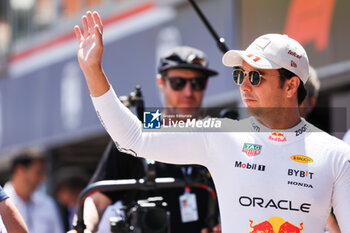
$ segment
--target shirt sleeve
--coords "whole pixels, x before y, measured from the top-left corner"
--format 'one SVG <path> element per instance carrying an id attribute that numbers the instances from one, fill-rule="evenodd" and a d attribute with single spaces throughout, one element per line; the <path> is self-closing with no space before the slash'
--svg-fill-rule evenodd
<path id="1" fill-rule="evenodd" d="M 131 154 L 162 162 L 178 164 L 199 164 L 207 166 L 210 153 L 209 141 L 206 133 L 192 132 L 142 132 L 142 123 L 120 102 L 112 88 L 102 96 L 92 98 L 93 103 L 98 116 L 102 124 L 120 150 L 131 153 Z"/>
<path id="2" fill-rule="evenodd" d="M 9 197 L 0 185 L 0 202 L 8 198 L 9 198 Z"/>
<path id="3" fill-rule="evenodd" d="M 337 174 L 334 185 L 333 197 L 332 199 L 334 211 L 337 221 L 342 232 L 350 232 L 350 223 L 349 219 L 350 213 L 350 200 L 349 196 L 350 192 L 350 147 L 344 144 L 346 147 L 345 153 L 338 157 L 336 172 Z"/>

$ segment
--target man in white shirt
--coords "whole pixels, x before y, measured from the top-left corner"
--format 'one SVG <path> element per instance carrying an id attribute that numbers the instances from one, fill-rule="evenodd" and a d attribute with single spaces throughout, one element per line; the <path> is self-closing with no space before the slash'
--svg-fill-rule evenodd
<path id="1" fill-rule="evenodd" d="M 202 129 L 195 129 L 190 132 L 167 133 L 163 131 L 153 132 L 143 132 L 142 126 L 136 117 L 121 104 L 104 73 L 101 65 L 103 49 L 102 32 L 103 26 L 97 12 L 89 12 L 83 18 L 84 35 L 78 26 L 74 28 L 79 42 L 78 59 L 85 76 L 97 114 L 105 128 L 120 149 L 128 150 L 133 155 L 164 162 L 183 164 L 201 164 L 208 168 L 214 180 L 219 200 L 222 228 L 223 233 L 236 232 L 290 232 L 314 233 L 323 232 L 332 205 L 340 227 L 343 232 L 350 232 L 350 200 L 348 196 L 350 192 L 350 147 L 343 142 L 316 128 L 301 118 L 298 107 L 305 97 L 306 93 L 304 86 L 309 76 L 309 62 L 304 48 L 296 41 L 286 35 L 269 34 L 259 37 L 245 50 L 230 50 L 223 57 L 223 64 L 233 68 L 233 81 L 239 85 L 242 99 L 252 117 L 242 121 L 222 120 L 222 124 L 235 130 L 227 132 L 227 128 L 216 129 L 224 132 L 206 132 Z"/>
<path id="2" fill-rule="evenodd" d="M 28 228 L 28 232 L 39 233 L 62 233 L 63 229 L 61 221 L 59 217 L 55 202 L 47 195 L 37 190 L 39 186 L 43 181 L 45 177 L 45 164 L 44 159 L 39 152 L 33 150 L 29 150 L 17 156 L 13 161 L 11 169 L 11 180 L 5 184 L 4 189 L 11 199 L 21 214 Z"/>

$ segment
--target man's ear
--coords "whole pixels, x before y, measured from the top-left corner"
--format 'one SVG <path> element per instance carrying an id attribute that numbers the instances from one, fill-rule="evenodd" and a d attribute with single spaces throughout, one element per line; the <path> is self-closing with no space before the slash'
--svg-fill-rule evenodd
<path id="1" fill-rule="evenodd" d="M 295 76 L 293 77 L 285 82 L 286 86 L 287 97 L 291 98 L 292 97 L 295 95 L 297 95 L 299 85 L 301 85 L 300 80 L 297 76 Z"/>

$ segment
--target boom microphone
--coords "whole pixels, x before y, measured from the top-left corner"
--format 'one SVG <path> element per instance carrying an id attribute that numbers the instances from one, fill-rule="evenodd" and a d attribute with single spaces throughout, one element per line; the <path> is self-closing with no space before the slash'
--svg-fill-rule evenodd
<path id="1" fill-rule="evenodd" d="M 218 49 L 224 53 L 225 53 L 229 50 L 226 44 L 225 43 L 225 39 L 221 37 L 218 36 L 218 35 L 209 22 L 198 6 L 195 2 L 194 0 L 189 0 L 190 4 L 191 4 L 198 15 L 207 28 L 214 39 L 217 43 Z"/>

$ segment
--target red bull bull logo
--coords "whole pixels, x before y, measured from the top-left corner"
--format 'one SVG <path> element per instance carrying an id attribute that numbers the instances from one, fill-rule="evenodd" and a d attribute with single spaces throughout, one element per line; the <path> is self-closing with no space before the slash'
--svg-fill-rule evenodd
<path id="1" fill-rule="evenodd" d="M 264 221 L 253 226 L 253 222 L 252 220 L 248 220 L 250 221 L 250 227 L 254 230 L 249 233 L 274 233 L 273 227 L 272 226 L 270 222 L 266 221 Z"/>
<path id="2" fill-rule="evenodd" d="M 253 225 L 253 221 L 249 219 L 250 225 L 250 226 L 253 230 L 249 233 L 300 233 L 303 229 L 303 223 L 299 223 L 300 227 L 298 227 L 283 219 L 279 217 L 276 216 L 255 225 Z"/>
<path id="3" fill-rule="evenodd" d="M 279 142 L 283 142 L 287 141 L 286 137 L 285 137 L 284 133 L 282 133 L 275 131 L 277 132 L 272 132 L 270 136 L 269 135 L 269 140 Z"/>

